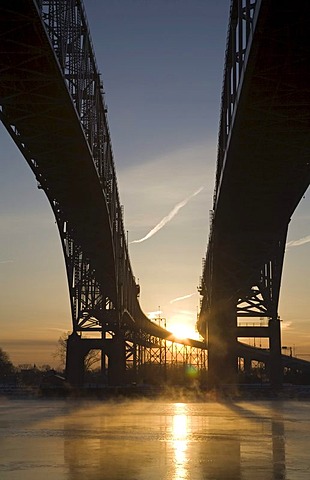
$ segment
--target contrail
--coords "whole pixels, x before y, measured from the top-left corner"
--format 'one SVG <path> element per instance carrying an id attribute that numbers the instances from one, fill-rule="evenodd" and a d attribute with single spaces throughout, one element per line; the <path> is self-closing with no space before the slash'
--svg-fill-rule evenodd
<path id="1" fill-rule="evenodd" d="M 202 191 L 204 187 L 200 187 L 200 188 L 188 197 L 179 203 L 171 210 L 169 214 L 162 219 L 148 234 L 142 238 L 137 240 L 131 241 L 130 244 L 135 243 L 140 243 L 148 239 L 158 232 L 161 229 L 170 221 L 176 216 L 180 209 L 186 205 L 193 197 L 197 195 Z"/>
<path id="2" fill-rule="evenodd" d="M 176 298 L 170 301 L 170 304 L 172 304 L 176 302 L 181 301 L 181 300 L 189 298 L 196 294 L 196 292 L 189 294 L 179 297 Z"/>
<path id="3" fill-rule="evenodd" d="M 302 238 L 298 240 L 294 240 L 287 243 L 286 246 L 287 247 L 293 247 L 300 246 L 302 245 L 310 242 L 310 235 L 307 236 Z"/>

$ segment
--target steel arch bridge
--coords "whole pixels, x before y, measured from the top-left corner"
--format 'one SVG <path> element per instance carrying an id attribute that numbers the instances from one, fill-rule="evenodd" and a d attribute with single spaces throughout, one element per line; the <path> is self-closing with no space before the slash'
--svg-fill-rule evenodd
<path id="1" fill-rule="evenodd" d="M 149 363 L 166 364 L 187 361 L 200 369 L 205 369 L 206 361 L 205 343 L 193 340 L 185 341 L 181 349 L 177 338 L 165 329 L 149 320 L 142 311 L 138 302 L 139 290 L 130 264 L 115 170 L 102 82 L 95 58 L 82 0 L 19 0 L 0 2 L 1 47 L 0 58 L 0 118 L 33 171 L 39 186 L 46 194 L 54 213 L 60 234 L 66 267 L 71 305 L 73 332 L 68 340 L 66 370 L 68 381 L 77 385 L 83 382 L 84 358 L 90 349 L 102 350 L 102 369 L 106 371 L 109 384 L 123 384 L 126 380 L 126 366 L 136 370 Z"/>
<path id="2" fill-rule="evenodd" d="M 281 354 L 280 321 L 278 314 L 279 294 L 287 230 L 292 215 L 310 182 L 310 72 L 309 68 L 310 44 L 308 29 L 310 14 L 308 2 L 303 0 L 296 5 L 289 1 L 277 2 L 270 0 L 236 0 L 231 3 L 230 23 L 228 33 L 219 135 L 216 179 L 209 242 L 201 282 L 202 306 L 198 323 L 199 331 L 208 338 L 210 379 L 212 383 L 235 382 L 238 358 L 243 358 L 245 367 L 253 358 L 268 364 L 270 381 L 274 384 L 280 384 L 284 367 L 288 363 Z M 236 340 L 244 337 L 263 337 L 269 340 L 268 358 L 262 360 L 263 350 L 248 351 Z M 268 319 L 264 326 L 242 327 L 237 320 L 246 317 Z"/>
<path id="3" fill-rule="evenodd" d="M 0 4 L 0 118 L 35 174 L 39 187 L 46 193 L 54 213 L 60 234 L 67 272 L 72 315 L 73 333 L 68 339 L 67 358 L 67 379 L 74 384 L 81 384 L 84 358 L 90 348 L 103 351 L 103 369 L 107 369 L 110 385 L 126 382 L 126 366 L 131 365 L 134 372 L 147 363 L 164 364 L 182 361 L 205 369 L 207 343 L 189 340 L 180 348 L 175 337 L 145 316 L 139 305 L 139 289 L 130 264 L 115 170 L 102 83 L 94 54 L 82 0 L 3 0 Z M 281 377 L 280 331 L 277 311 L 286 231 L 290 217 L 309 183 L 309 139 L 305 136 L 309 125 L 309 74 L 306 62 L 309 58 L 309 41 L 306 34 L 307 2 L 302 0 L 296 12 L 289 1 L 281 2 L 281 12 L 271 0 L 232 0 L 222 101 L 218 162 L 212 226 L 201 287 L 202 305 L 198 326 L 209 345 L 209 369 L 214 382 L 235 382 L 236 359 L 241 356 L 245 363 L 255 359 L 272 365 L 271 379 L 275 384 Z M 250 333 L 270 338 L 270 353 L 249 348 L 237 343 L 237 337 L 250 336 L 248 332 L 238 330 L 236 319 L 239 315 L 264 316 L 270 319 L 268 327 Z"/>

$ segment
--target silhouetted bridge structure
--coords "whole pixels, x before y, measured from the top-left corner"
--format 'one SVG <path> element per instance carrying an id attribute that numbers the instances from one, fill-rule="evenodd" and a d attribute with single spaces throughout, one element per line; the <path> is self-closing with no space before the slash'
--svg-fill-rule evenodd
<path id="1" fill-rule="evenodd" d="M 171 333 L 150 321 L 141 310 L 138 299 L 139 291 L 130 263 L 118 190 L 102 83 L 95 59 L 84 10 L 81 0 L 56 1 L 52 0 L 3 0 L 0 5 L 1 38 L 0 65 L 0 117 L 34 173 L 39 186 L 47 195 L 56 219 L 61 238 L 69 284 L 73 329 L 67 345 L 67 378 L 73 385 L 82 383 L 85 355 L 92 349 L 102 350 L 102 368 L 107 374 L 109 384 L 123 384 L 126 380 L 126 367 L 136 374 L 147 364 L 187 363 L 203 370 L 206 364 L 206 347 L 208 342 L 210 379 L 216 382 L 234 382 L 238 357 L 243 359 L 246 366 L 252 359 L 271 365 L 270 378 L 273 383 L 280 381 L 282 365 L 289 368 L 287 357 L 281 355 L 280 329 L 277 310 L 286 233 L 290 218 L 309 183 L 309 40 L 307 32 L 307 1 L 300 1 L 297 8 L 285 1 L 276 7 L 275 2 L 240 0 L 232 2 L 222 103 L 218 162 L 212 227 L 201 289 L 202 305 L 198 326 L 207 343 L 194 340 L 179 341 Z M 249 330 L 237 326 L 237 316 L 256 316 L 269 318 L 269 327 Z M 236 342 L 238 337 L 258 336 L 270 338 L 270 350 L 252 349 Z"/>
<path id="2" fill-rule="evenodd" d="M 275 2 L 266 0 L 232 2 L 227 46 L 218 150 L 218 158 L 214 199 L 211 223 L 211 230 L 201 286 L 203 298 L 198 330 L 208 338 L 210 380 L 216 383 L 220 381 L 229 382 L 235 377 L 238 357 L 242 356 L 242 346 L 236 342 L 239 337 L 266 337 L 269 341 L 269 373 L 272 384 L 281 383 L 282 369 L 280 322 L 278 315 L 278 305 L 284 252 L 288 226 L 293 213 L 309 184 L 310 176 L 309 157 L 310 98 L 308 61 L 310 57 L 310 45 L 308 32 L 309 6 L 305 0 L 298 3 L 298 7 L 289 1 Z M 269 323 L 264 327 L 238 326 L 238 317 L 267 318 Z"/>

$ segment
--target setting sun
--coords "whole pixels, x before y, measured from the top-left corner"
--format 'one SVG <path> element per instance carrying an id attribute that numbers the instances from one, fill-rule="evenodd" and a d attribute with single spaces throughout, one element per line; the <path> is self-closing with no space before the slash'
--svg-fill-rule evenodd
<path id="1" fill-rule="evenodd" d="M 192 326 L 181 323 L 174 323 L 170 325 L 168 329 L 179 339 L 192 338 L 197 338 L 197 333 L 194 328 Z"/>

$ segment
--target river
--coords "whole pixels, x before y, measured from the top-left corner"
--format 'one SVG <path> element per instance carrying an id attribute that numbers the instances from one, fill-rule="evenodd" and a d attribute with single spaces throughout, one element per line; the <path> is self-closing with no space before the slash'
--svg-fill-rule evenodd
<path id="1" fill-rule="evenodd" d="M 306 480 L 310 479 L 310 401 L 235 401 L 178 402 L 163 400 L 136 400 L 112 402 L 61 400 L 13 400 L 1 399 L 0 404 L 0 480 L 7 480 L 207 480 Z"/>

